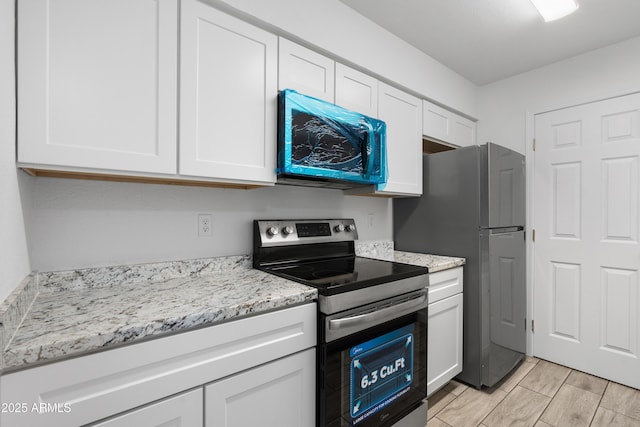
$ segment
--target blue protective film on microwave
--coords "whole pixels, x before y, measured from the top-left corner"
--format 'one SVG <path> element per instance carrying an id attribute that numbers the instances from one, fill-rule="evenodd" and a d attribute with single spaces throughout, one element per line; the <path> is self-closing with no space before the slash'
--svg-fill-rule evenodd
<path id="1" fill-rule="evenodd" d="M 384 184 L 387 178 L 386 155 L 386 124 L 382 121 L 343 108 L 318 99 L 303 95 L 286 88 L 280 94 L 279 103 L 278 168 L 276 173 L 344 180 L 368 184 Z"/>

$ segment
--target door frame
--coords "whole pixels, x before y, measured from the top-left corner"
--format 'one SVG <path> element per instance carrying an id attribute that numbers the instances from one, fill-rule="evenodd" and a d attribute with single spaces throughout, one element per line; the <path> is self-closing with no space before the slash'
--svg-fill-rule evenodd
<path id="1" fill-rule="evenodd" d="M 555 101 L 549 104 L 534 105 L 525 109 L 525 134 L 526 196 L 526 263 L 526 292 L 527 304 L 526 313 L 527 331 L 526 354 L 533 357 L 535 352 L 533 340 L 532 322 L 534 311 L 535 264 L 534 243 L 532 238 L 535 227 L 535 220 L 533 212 L 534 194 L 534 170 L 535 164 L 533 143 L 535 135 L 535 115 L 597 102 L 629 95 L 640 93 L 640 88 L 630 88 L 623 90 L 618 90 L 582 98 L 571 97 L 564 101 Z"/>

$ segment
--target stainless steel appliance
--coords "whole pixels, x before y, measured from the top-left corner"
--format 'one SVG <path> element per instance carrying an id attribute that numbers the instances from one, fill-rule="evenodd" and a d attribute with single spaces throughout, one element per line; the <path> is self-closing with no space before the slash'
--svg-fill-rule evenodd
<path id="1" fill-rule="evenodd" d="M 394 236 L 396 249 L 416 252 L 465 257 L 463 293 L 463 370 L 456 378 L 477 387 L 494 385 L 522 359 L 526 350 L 525 317 L 526 313 L 525 266 L 525 161 L 521 154 L 495 144 L 488 143 L 481 146 L 473 146 L 424 156 L 423 194 L 422 198 L 394 200 Z"/>
<path id="2" fill-rule="evenodd" d="M 328 220 L 254 220 L 254 267 L 279 276 L 318 288 L 319 312 L 317 358 L 317 426 L 322 427 L 343 427 L 348 426 L 371 427 L 425 427 L 427 420 L 426 394 L 428 270 L 423 267 L 356 256 L 354 247 L 357 231 L 353 219 Z"/>

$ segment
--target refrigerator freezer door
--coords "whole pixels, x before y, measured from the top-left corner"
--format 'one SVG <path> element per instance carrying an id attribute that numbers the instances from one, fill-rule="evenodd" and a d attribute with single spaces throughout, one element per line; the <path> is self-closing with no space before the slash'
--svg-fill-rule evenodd
<path id="1" fill-rule="evenodd" d="M 523 231 L 505 233 L 493 233 L 485 232 L 482 238 L 482 246 L 489 251 L 483 256 L 487 262 L 483 267 L 489 270 L 484 273 L 482 286 L 488 293 L 482 292 L 488 300 L 490 319 L 486 319 L 489 325 L 489 338 L 483 343 L 484 355 L 488 362 L 484 364 L 483 377 L 483 384 L 490 386 L 494 385 L 522 359 L 526 350 L 526 332 L 525 328 L 526 304 L 525 243 Z"/>
<path id="2" fill-rule="evenodd" d="M 488 143 L 488 209 L 488 228 L 494 228 L 525 225 L 525 159 L 521 154 L 496 144 Z"/>

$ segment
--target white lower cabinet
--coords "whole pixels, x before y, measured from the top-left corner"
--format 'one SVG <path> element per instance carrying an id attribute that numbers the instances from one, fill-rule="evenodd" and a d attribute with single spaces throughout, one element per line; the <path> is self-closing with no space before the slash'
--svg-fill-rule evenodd
<path id="1" fill-rule="evenodd" d="M 259 426 L 296 427 L 315 427 L 315 349 L 311 349 L 264 365 L 216 382 L 205 387 L 205 427 L 236 427 Z"/>
<path id="2" fill-rule="evenodd" d="M 427 395 L 431 395 L 462 371 L 463 329 L 463 318 L 462 267 L 452 269 L 430 274 L 429 289 L 428 326 L 427 373 Z"/>
<path id="3" fill-rule="evenodd" d="M 307 426 L 315 417 L 314 356 L 317 339 L 315 302 L 126 346 L 11 373 L 0 376 L 0 402 L 12 405 L 9 410 L 0 412 L 0 426 L 23 427 L 72 427 L 97 424 L 102 427 L 139 426 L 202 426 L 203 401 L 202 392 L 206 388 L 207 405 L 217 406 L 210 402 L 224 400 L 225 409 L 236 415 L 241 408 L 233 404 L 238 398 L 247 403 L 243 411 L 254 412 L 264 409 L 258 419 L 262 420 L 281 412 L 290 411 L 294 423 L 270 423 L 243 424 L 244 417 L 238 423 L 224 424 L 238 426 L 244 425 Z M 210 408 L 211 417 L 222 416 Z M 222 426 L 215 419 L 207 425 Z"/>
<path id="4" fill-rule="evenodd" d="M 133 426 L 140 427 L 203 427 L 203 389 L 199 388 L 161 401 L 96 424 L 92 424 L 91 427 L 129 427 Z"/>
<path id="5" fill-rule="evenodd" d="M 444 385 L 462 370 L 462 319 L 463 295 L 460 293 L 453 296 L 429 305 L 428 326 L 429 324 L 428 337 L 427 390 L 428 396 Z"/>

